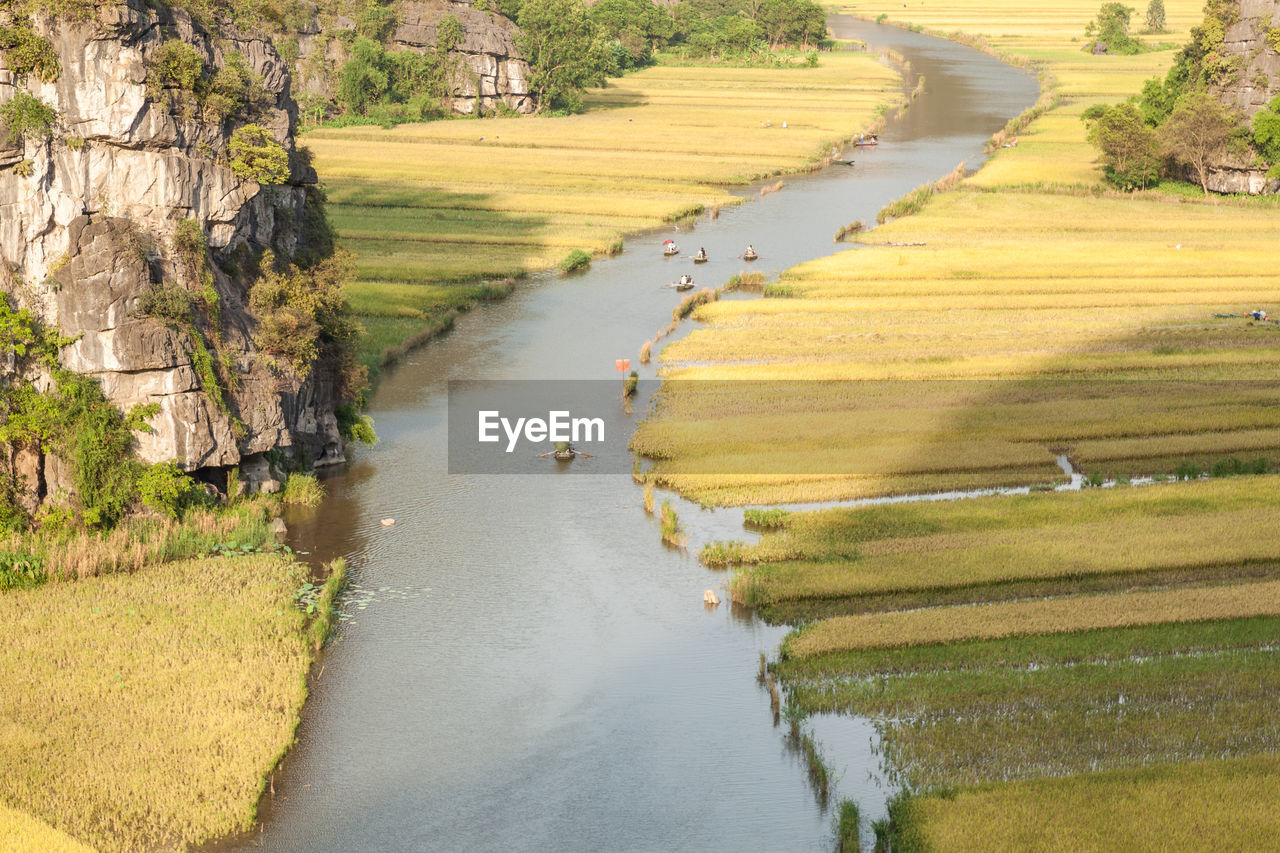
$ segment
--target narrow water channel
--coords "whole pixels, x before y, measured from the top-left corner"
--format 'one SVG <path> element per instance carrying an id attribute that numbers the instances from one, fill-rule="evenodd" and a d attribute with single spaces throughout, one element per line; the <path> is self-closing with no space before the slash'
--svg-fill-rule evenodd
<path id="1" fill-rule="evenodd" d="M 985 139 L 1037 97 L 1035 79 L 963 46 L 845 18 L 831 19 L 836 35 L 898 50 L 927 81 L 926 91 L 904 117 L 888 126 L 878 149 L 853 152 L 856 164 L 786 181 L 786 189 L 700 222 L 680 242 L 706 248 L 713 261 L 699 267 L 660 258 L 661 233 L 630 240 L 624 253 L 578 277 L 534 279 L 503 302 L 478 309 L 382 379 L 371 407 L 382 443 L 353 453 L 348 468 L 327 480 L 330 497 L 310 518 L 292 520 L 293 544 L 316 560 L 345 555 L 358 588 L 311 692 L 295 747 L 275 776 L 259 832 L 221 848 L 285 851 L 822 851 L 831 849 L 831 821 L 807 786 L 805 769 L 772 724 L 768 697 L 754 681 L 760 651 L 772 655 L 783 632 L 726 606 L 704 610 L 703 589 L 722 588 L 726 577 L 698 566 L 695 549 L 706 539 L 735 535 L 695 516 L 686 519 L 695 538 L 687 552 L 666 548 L 641 508 L 641 490 L 627 476 L 461 476 L 446 473 L 446 382 L 451 379 L 613 379 L 615 358 L 628 357 L 667 320 L 678 295 L 659 286 L 688 270 L 703 284 L 717 286 L 743 265 L 734 258 L 750 242 L 763 254 L 756 267 L 770 273 L 831 252 L 835 229 L 855 219 L 871 222 L 883 204 L 966 160 L 977 166 Z M 847 720 L 820 731 L 842 777 L 839 790 L 860 800 L 870 818 L 882 813 L 886 791 L 877 786 L 869 725 Z M 759 117 L 781 126 L 785 113 Z"/>

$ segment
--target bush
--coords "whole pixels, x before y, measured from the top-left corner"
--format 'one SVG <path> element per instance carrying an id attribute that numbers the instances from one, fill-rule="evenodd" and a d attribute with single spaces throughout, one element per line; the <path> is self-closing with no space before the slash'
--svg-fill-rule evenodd
<path id="1" fill-rule="evenodd" d="M 247 124 L 233 132 L 229 148 L 231 157 L 230 168 L 235 175 L 243 180 L 252 180 L 261 185 L 281 185 L 288 179 L 290 172 L 288 153 L 267 130 L 256 124 Z"/>
<path id="2" fill-rule="evenodd" d="M 562 272 L 567 273 L 573 272 L 588 267 L 591 263 L 592 259 L 590 255 L 584 251 L 579 249 L 575 249 L 570 251 L 560 263 L 559 267 Z"/>
<path id="3" fill-rule="evenodd" d="M 174 519 L 180 518 L 184 511 L 196 501 L 201 492 L 197 484 L 172 462 L 163 462 L 151 465 L 142 470 L 137 483 L 138 495 L 143 505 L 161 514 Z"/>
<path id="4" fill-rule="evenodd" d="M 4 126 L 11 142 L 44 138 L 48 136 L 57 117 L 56 111 L 39 99 L 18 88 L 11 100 L 0 107 L 0 121 Z"/>
<path id="5" fill-rule="evenodd" d="M 349 254 L 338 253 L 308 269 L 290 265 L 284 272 L 274 269 L 274 254 L 266 252 L 260 264 L 260 276 L 251 289 L 250 306 L 258 318 L 258 328 L 254 338 L 263 351 L 286 359 L 300 377 L 307 376 L 314 361 L 325 352 L 340 357 L 351 352 L 361 329 L 351 320 L 341 289 L 343 283 L 351 278 L 352 266 Z"/>
<path id="6" fill-rule="evenodd" d="M 325 495 L 325 489 L 315 476 L 298 473 L 291 473 L 288 478 L 281 493 L 281 499 L 285 504 L 309 507 L 317 506 L 323 499 Z"/>
<path id="7" fill-rule="evenodd" d="M 5 552 L 0 552 L 0 591 L 35 587 L 45 582 L 48 578 L 39 556 L 24 552 Z"/>
<path id="8" fill-rule="evenodd" d="M 361 413 L 355 404 L 344 404 L 334 409 L 340 434 L 348 441 L 354 441 L 369 446 L 373 446 L 379 441 L 374 429 L 374 420 L 369 416 Z"/>
<path id="9" fill-rule="evenodd" d="M 0 27 L 0 51 L 3 51 L 6 64 L 9 70 L 20 79 L 33 73 L 40 81 L 48 83 L 55 81 L 61 73 L 60 63 L 51 43 L 33 30 L 25 19 L 16 19 L 9 25 Z"/>
<path id="10" fill-rule="evenodd" d="M 186 292 L 181 286 L 169 283 L 158 283 L 139 295 L 133 314 L 137 317 L 154 318 L 174 328 L 184 328 L 189 325 L 192 319 L 192 313 L 190 301 Z"/>

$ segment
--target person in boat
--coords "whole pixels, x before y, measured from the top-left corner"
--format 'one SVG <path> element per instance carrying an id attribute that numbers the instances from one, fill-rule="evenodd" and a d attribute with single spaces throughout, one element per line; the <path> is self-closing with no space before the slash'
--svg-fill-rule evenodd
<path id="1" fill-rule="evenodd" d="M 744 256 L 747 257 L 754 256 L 756 253 L 754 249 L 753 245 L 749 244 L 744 253 Z"/>
<path id="2" fill-rule="evenodd" d="M 695 257 L 699 259 L 705 259 L 707 256 L 706 251 L 704 247 L 700 247 L 699 251 Z"/>
<path id="3" fill-rule="evenodd" d="M 682 274 L 679 280 L 679 284 L 683 285 L 692 284 L 693 282 L 692 277 L 688 274 Z"/>

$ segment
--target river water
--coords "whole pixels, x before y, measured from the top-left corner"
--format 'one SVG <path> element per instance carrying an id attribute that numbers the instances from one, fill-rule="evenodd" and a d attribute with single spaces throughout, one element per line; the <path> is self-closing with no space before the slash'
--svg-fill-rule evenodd
<path id="1" fill-rule="evenodd" d="M 555 476 L 562 469 L 549 461 L 547 476 L 450 475 L 446 458 L 446 382 L 451 379 L 613 379 L 615 358 L 628 357 L 667 320 L 677 295 L 658 286 L 687 271 L 713 287 L 743 266 L 734 258 L 750 241 L 763 256 L 755 268 L 770 273 L 833 251 L 831 234 L 854 219 L 872 222 L 882 204 L 966 161 L 977 166 L 985 140 L 1038 95 L 1034 79 L 973 50 L 929 37 L 844 18 L 831 19 L 835 35 L 898 50 L 928 82 L 923 96 L 882 134 L 880 148 L 852 153 L 857 163 L 787 180 L 785 189 L 700 222 L 680 242 L 706 247 L 713 261 L 700 266 L 660 258 L 661 232 L 629 240 L 625 253 L 575 277 L 537 277 L 502 302 L 479 308 L 382 378 L 371 407 L 381 441 L 326 481 L 330 498 L 309 517 L 291 519 L 292 543 L 312 559 L 346 556 L 356 588 L 342 604 L 347 618 L 326 651 L 292 750 L 273 780 L 259 831 L 218 849 L 290 851 L 822 851 L 831 849 L 831 818 L 807 786 L 806 770 L 773 723 L 768 695 L 755 683 L 760 651 L 772 656 L 784 632 L 727 606 L 703 608 L 703 589 L 722 589 L 727 578 L 697 564 L 696 549 L 709 538 L 743 537 L 734 514 L 683 512 L 693 538 L 687 552 L 665 546 L 641 507 L 641 489 L 626 476 Z M 818 735 L 840 778 L 837 795 L 856 798 L 870 819 L 882 815 L 887 791 L 878 780 L 870 725 L 859 719 L 820 721 Z M 787 115 L 760 116 L 778 128 Z"/>

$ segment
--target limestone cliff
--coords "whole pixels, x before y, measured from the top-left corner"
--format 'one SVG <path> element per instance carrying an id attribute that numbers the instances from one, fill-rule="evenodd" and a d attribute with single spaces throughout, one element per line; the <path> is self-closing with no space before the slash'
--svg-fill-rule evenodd
<path id="1" fill-rule="evenodd" d="M 1211 89 L 1228 105 L 1233 107 L 1248 121 L 1280 93 L 1280 0 L 1238 0 L 1225 22 L 1221 45 L 1216 47 L 1224 68 L 1230 69 Z M 1209 189 L 1219 192 L 1245 192 L 1255 194 L 1280 190 L 1280 181 L 1266 179 L 1266 167 L 1259 168 L 1250 158 L 1235 155 L 1229 157 L 1209 174 Z M 1206 28 L 1214 25 L 1211 10 L 1205 21 Z"/>
<path id="2" fill-rule="evenodd" d="M 451 95 L 445 104 L 456 113 L 494 112 L 500 104 L 521 113 L 530 113 L 536 108 L 527 85 L 529 66 L 515 45 L 516 25 L 502 15 L 477 8 L 470 0 L 402 0 L 394 5 L 395 26 L 387 39 L 389 49 L 425 51 L 436 45 L 439 23 L 449 15 L 459 20 L 464 38 L 450 53 L 459 62 L 450 80 Z M 294 63 L 299 99 L 334 100 L 337 76 L 348 55 L 341 36 L 356 31 L 356 21 L 341 15 L 329 19 L 314 11 L 297 39 L 297 59 Z"/>
<path id="3" fill-rule="evenodd" d="M 308 245 L 308 199 L 316 177 L 293 143 L 296 117 L 289 70 L 270 42 L 216 24 L 200 25 L 183 12 L 137 0 L 101 5 L 91 21 L 73 22 L 35 19 L 32 27 L 52 45 L 62 70 L 52 83 L 0 69 L 0 105 L 26 91 L 53 107 L 58 114 L 50 134 L 8 141 L 0 152 L 0 286 L 12 300 L 76 340 L 60 352 L 65 367 L 97 377 L 110 400 L 122 408 L 158 403 L 150 434 L 138 434 L 140 456 L 147 461 L 173 460 L 214 480 L 230 466 L 243 466 L 266 478 L 263 455 L 274 450 L 324 464 L 343 461 L 343 447 L 334 413 L 339 394 L 335 367 L 321 359 L 303 378 L 288 364 L 267 356 L 254 341 L 259 320 L 247 308 L 251 278 L 243 273 L 247 261 L 268 248 L 284 259 Z M 287 179 L 269 186 L 236 176 L 227 150 L 239 120 L 208 120 L 148 93 L 147 72 L 162 45 L 176 40 L 192 47 L 207 72 L 224 67 L 235 53 L 259 80 L 254 120 L 288 155 Z M 140 300 L 162 284 L 184 288 L 200 309 L 189 323 L 167 323 L 138 312 Z M 211 252 L 201 255 L 205 287 L 175 243 L 182 223 L 194 219 Z M 27 486 L 43 497 L 65 485 L 56 459 L 25 461 Z"/>

